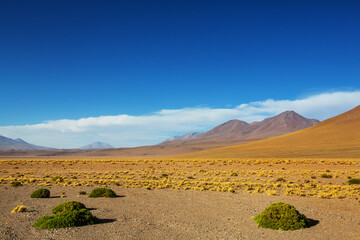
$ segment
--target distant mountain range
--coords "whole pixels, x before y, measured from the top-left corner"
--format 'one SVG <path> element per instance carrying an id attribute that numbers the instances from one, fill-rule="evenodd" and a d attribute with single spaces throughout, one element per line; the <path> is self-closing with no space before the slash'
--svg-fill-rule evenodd
<path id="1" fill-rule="evenodd" d="M 180 136 L 175 136 L 163 142 L 168 142 L 182 140 L 187 140 L 191 139 L 196 138 L 202 134 L 203 133 L 197 132 L 193 132 Z"/>
<path id="2" fill-rule="evenodd" d="M 224 142 L 224 143 L 241 141 L 244 142 L 249 142 L 267 138 L 277 136 L 296 131 L 313 126 L 320 122 L 319 120 L 306 118 L 293 111 L 286 111 L 274 117 L 268 118 L 260 122 L 254 122 L 250 124 L 246 122 L 237 119 L 228 121 L 202 134 L 191 133 L 178 137 L 173 137 L 163 143 L 166 143 L 171 141 L 190 140 L 185 142 L 193 143 L 204 142 Z"/>
<path id="3" fill-rule="evenodd" d="M 26 142 L 23 140 L 19 138 L 15 139 L 8 138 L 3 136 L 0 136 L 0 151 L 15 150 L 49 150 L 54 148 L 49 148 L 41 146 L 34 145 Z"/>
<path id="4" fill-rule="evenodd" d="M 357 158 L 360 156 L 360 105 L 356 108 L 332 118 L 326 120 L 314 126 L 298 131 L 276 137 L 271 138 L 246 144 L 239 145 L 203 151 L 187 155 L 187 157 L 194 158 L 230 158 L 247 157 L 251 158 L 255 157 L 305 157 L 348 158 L 348 157 Z"/>
<path id="5" fill-rule="evenodd" d="M 285 134 L 316 125 L 320 121 L 313 119 L 308 119 L 292 111 L 286 111 L 274 117 L 268 118 L 259 122 L 254 122 L 250 124 L 240 120 L 231 120 L 220 125 L 208 131 L 197 136 L 193 133 L 187 134 L 183 136 L 171 138 L 171 141 L 166 141 L 162 143 L 155 145 L 132 148 L 121 148 L 100 150 L 95 153 L 90 153 L 87 155 L 100 156 L 136 157 L 161 156 L 169 156 L 190 153 L 210 149 L 248 143 Z M 180 140 L 183 137 L 187 139 Z"/>
<path id="6" fill-rule="evenodd" d="M 90 156 L 107 156 L 130 157 L 157 156 L 165 156 L 183 154 L 205 150 L 248 143 L 286 134 L 316 125 L 320 122 L 315 119 L 309 119 L 302 116 L 293 111 L 287 111 L 278 115 L 259 122 L 248 123 L 237 119 L 228 121 L 202 134 L 197 132 L 186 134 L 182 136 L 175 136 L 162 143 L 155 145 L 132 148 L 115 148 L 107 143 L 97 142 L 80 148 L 82 149 L 94 149 L 94 151 L 81 151 L 79 149 L 77 154 L 75 150 L 61 152 L 61 150 L 50 153 L 42 153 L 45 154 L 52 154 L 56 155 L 67 154 Z M 16 150 L 39 150 L 39 148 L 46 150 L 47 148 L 37 146 L 26 143 L 27 149 L 24 145 L 18 146 L 13 142 L 19 144 L 20 140 L 10 140 L 14 141 L 5 148 L 0 141 L 0 149 L 7 150 L 15 149 Z"/>
<path id="7" fill-rule="evenodd" d="M 101 149 L 114 148 L 113 146 L 106 143 L 105 143 L 99 141 L 92 143 L 93 144 L 86 145 L 80 148 L 81 149 Z"/>

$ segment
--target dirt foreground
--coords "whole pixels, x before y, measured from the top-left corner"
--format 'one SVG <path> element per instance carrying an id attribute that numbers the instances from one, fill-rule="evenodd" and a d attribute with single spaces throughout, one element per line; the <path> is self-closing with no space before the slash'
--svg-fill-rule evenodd
<path id="1" fill-rule="evenodd" d="M 6 185 L 0 185 L 0 239 L 134 239 L 287 239 L 337 239 L 358 240 L 360 235 L 360 203 L 353 199 L 323 199 L 288 196 L 269 196 L 265 194 L 251 194 L 241 193 L 188 191 L 132 189 L 126 189 L 119 187 L 112 187 L 119 197 L 112 199 L 103 198 L 93 199 L 89 198 L 85 195 L 78 195 L 80 190 L 90 192 L 94 187 L 77 187 L 53 186 L 49 187 L 52 197 L 47 199 L 30 199 L 31 192 L 40 187 L 28 185 L 16 188 Z M 101 223 L 82 227 L 51 230 L 41 230 L 30 226 L 41 216 L 51 214 L 51 209 L 62 202 L 71 200 L 80 201 L 86 205 L 94 215 L 101 219 Z M 251 218 L 259 213 L 272 203 L 280 201 L 290 203 L 314 222 L 313 226 L 307 229 L 292 231 L 281 231 L 259 228 Z M 29 211 L 24 213 L 10 213 L 13 208 L 20 204 L 25 205 Z M 66 197 L 59 198 L 64 192 Z"/>

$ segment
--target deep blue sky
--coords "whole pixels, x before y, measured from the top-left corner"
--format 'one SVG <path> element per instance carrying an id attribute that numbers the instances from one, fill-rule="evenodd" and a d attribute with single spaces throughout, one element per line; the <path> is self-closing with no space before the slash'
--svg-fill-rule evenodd
<path id="1" fill-rule="evenodd" d="M 310 93 L 349 89 L 360 89 L 360 1 L 217 1 L 74 1 L 35 1 L 0 1 L 0 125 L 35 124 L 46 120 L 122 114 L 140 115 L 163 109 L 173 109 L 203 105 L 218 108 L 267 99 L 293 99 Z"/>

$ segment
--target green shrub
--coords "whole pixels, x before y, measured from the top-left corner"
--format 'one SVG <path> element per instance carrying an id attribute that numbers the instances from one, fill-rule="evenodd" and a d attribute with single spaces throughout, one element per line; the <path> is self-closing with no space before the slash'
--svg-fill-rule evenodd
<path id="1" fill-rule="evenodd" d="M 332 178 L 332 175 L 328 174 L 322 174 L 321 177 L 324 178 Z"/>
<path id="2" fill-rule="evenodd" d="M 79 202 L 75 201 L 66 201 L 68 202 L 64 202 L 58 205 L 52 209 L 52 213 L 57 214 L 61 214 L 65 212 L 74 210 L 78 210 L 86 208 L 85 205 Z"/>
<path id="3" fill-rule="evenodd" d="M 14 187 L 18 187 L 22 186 L 22 183 L 18 181 L 15 181 L 11 182 L 11 185 Z"/>
<path id="4" fill-rule="evenodd" d="M 57 228 L 74 227 L 82 226 L 92 224 L 98 223 L 99 219 L 91 214 L 89 210 L 86 209 L 85 205 L 79 202 L 73 201 L 69 201 L 60 204 L 54 207 L 52 211 L 55 215 L 48 216 L 44 216 L 38 219 L 32 226 L 43 229 Z"/>
<path id="5" fill-rule="evenodd" d="M 352 178 L 348 180 L 347 183 L 350 184 L 360 184 L 360 179 L 358 178 Z"/>
<path id="6" fill-rule="evenodd" d="M 294 230 L 309 227 L 310 221 L 302 214 L 297 211 L 294 206 L 280 202 L 272 204 L 261 213 L 254 217 L 254 219 L 259 226 L 264 228 L 268 228 L 278 230 L 278 229 L 285 230 Z"/>
<path id="7" fill-rule="evenodd" d="M 116 196 L 115 192 L 110 189 L 106 188 L 95 188 L 89 195 L 89 197 L 93 198 L 102 197 L 109 197 L 111 198 L 116 197 Z"/>
<path id="8" fill-rule="evenodd" d="M 86 195 L 86 191 L 79 191 L 79 194 L 82 195 Z"/>
<path id="9" fill-rule="evenodd" d="M 50 196 L 50 191 L 48 189 L 42 188 L 37 190 L 36 190 L 31 194 L 31 198 L 49 198 Z"/>
<path id="10" fill-rule="evenodd" d="M 83 209 L 66 211 L 62 213 L 50 216 L 44 216 L 38 219 L 33 225 L 35 227 L 42 229 L 58 228 L 75 227 L 87 225 L 94 224 L 99 222 L 99 219 L 91 214 L 89 210 L 88 210 L 84 208 Z"/>

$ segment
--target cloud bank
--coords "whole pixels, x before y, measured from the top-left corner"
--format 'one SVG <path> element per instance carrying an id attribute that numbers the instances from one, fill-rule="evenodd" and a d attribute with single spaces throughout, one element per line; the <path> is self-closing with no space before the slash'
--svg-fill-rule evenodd
<path id="1" fill-rule="evenodd" d="M 75 120 L 66 119 L 46 121 L 42 123 L 31 125 L 9 126 L 0 126 L 0 135 L 13 138 L 21 138 L 31 143 L 44 146 L 59 148 L 76 148 L 90 143 L 96 141 L 102 141 L 110 144 L 116 147 L 129 147 L 156 144 L 176 135 L 181 135 L 189 132 L 198 131 L 206 131 L 219 124 L 232 119 L 239 119 L 247 122 L 260 121 L 266 118 L 279 114 L 284 111 L 288 110 L 292 110 L 306 117 L 322 120 L 332 117 L 349 110 L 360 104 L 360 91 L 339 91 L 337 92 L 316 94 L 305 98 L 292 100 L 278 100 L 270 99 L 263 101 L 252 102 L 239 105 L 233 108 L 219 108 L 197 107 L 178 109 L 166 109 L 146 115 L 136 116 L 126 115 L 104 116 L 83 118 Z"/>

